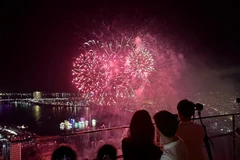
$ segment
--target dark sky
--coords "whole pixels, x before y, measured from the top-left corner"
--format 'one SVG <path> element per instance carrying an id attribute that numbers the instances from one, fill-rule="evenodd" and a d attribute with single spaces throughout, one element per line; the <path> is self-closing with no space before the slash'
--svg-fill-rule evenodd
<path id="1" fill-rule="evenodd" d="M 239 22 L 240 8 L 236 2 L 230 1 L 211 1 L 211 2 L 196 0 L 192 1 L 176 2 L 170 1 L 166 2 L 148 1 L 145 2 L 140 0 L 136 1 L 96 1 L 91 0 L 87 1 L 80 0 L 76 1 L 59 0 L 50 2 L 37 0 L 28 1 L 20 0 L 3 0 L 1 12 L 1 23 L 0 72 L 0 91 L 13 92 L 30 92 L 37 90 L 48 92 L 74 92 L 75 90 L 71 83 L 71 72 L 72 58 L 77 55 L 77 50 L 79 42 L 74 33 L 81 32 L 84 27 L 87 27 L 87 19 L 93 17 L 103 10 L 109 13 L 109 17 L 114 16 L 120 13 L 132 13 L 134 10 L 138 14 L 159 20 L 162 19 L 169 21 L 173 29 L 183 34 L 190 35 L 197 41 L 199 53 L 195 53 L 185 56 L 192 58 L 201 56 L 210 58 L 210 62 L 209 66 L 215 68 L 233 68 L 240 67 L 239 62 L 240 57 L 239 53 L 240 49 L 240 26 Z M 239 75 L 235 75 L 237 79 Z"/>

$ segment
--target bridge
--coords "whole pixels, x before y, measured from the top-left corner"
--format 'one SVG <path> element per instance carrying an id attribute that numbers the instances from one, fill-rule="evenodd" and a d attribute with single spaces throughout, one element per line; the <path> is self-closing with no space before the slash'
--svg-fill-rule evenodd
<path id="1" fill-rule="evenodd" d="M 21 98 L 23 99 L 15 98 L 11 98 L 9 99 L 0 99 L 0 103 L 2 100 L 2 102 L 7 101 L 23 101 L 32 102 L 47 101 L 53 101 L 60 100 L 58 101 L 62 100 L 66 100 L 64 101 L 72 99 L 70 98 L 43 98 L 39 99 L 29 98 Z"/>
<path id="2" fill-rule="evenodd" d="M 3 102 L 3 103 L 16 102 L 22 102 L 30 104 L 43 105 L 54 106 L 59 107 L 63 107 L 80 106 L 87 106 L 88 104 L 86 100 L 81 98 L 41 98 L 37 99 L 31 98 L 25 98 L 21 99 L 17 98 L 12 98 L 10 99 L 0 99 L 0 103 Z"/>

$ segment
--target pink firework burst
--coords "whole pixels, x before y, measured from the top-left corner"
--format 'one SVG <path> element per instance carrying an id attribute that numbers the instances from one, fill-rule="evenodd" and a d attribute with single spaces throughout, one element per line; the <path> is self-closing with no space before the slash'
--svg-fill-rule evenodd
<path id="1" fill-rule="evenodd" d="M 127 74 L 129 74 L 132 80 L 143 81 L 148 82 L 148 77 L 154 69 L 154 60 L 152 56 L 149 51 L 145 49 L 141 50 L 135 49 L 135 50 L 129 53 L 125 66 L 126 68 L 125 70 Z M 142 82 L 139 83 L 142 84 Z"/>
<path id="2" fill-rule="evenodd" d="M 72 72 L 74 77 L 73 82 L 86 99 L 87 98 L 90 101 L 102 105 L 110 105 L 118 103 L 122 100 L 131 98 L 135 97 L 137 90 L 145 84 L 150 73 L 154 70 L 153 66 L 154 62 L 150 52 L 145 49 L 139 49 L 131 40 L 123 38 L 120 42 L 118 41 L 111 43 L 101 43 L 98 41 L 89 41 L 84 44 L 84 48 L 85 52 L 81 54 L 73 63 L 73 68 Z"/>

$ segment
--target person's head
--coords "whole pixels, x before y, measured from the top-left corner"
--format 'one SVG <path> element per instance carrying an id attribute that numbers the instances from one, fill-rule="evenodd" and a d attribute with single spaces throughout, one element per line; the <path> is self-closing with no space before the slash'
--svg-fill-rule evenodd
<path id="1" fill-rule="evenodd" d="M 97 158 L 97 160 L 116 160 L 117 158 L 117 151 L 115 147 L 111 145 L 107 144 L 103 145 L 98 151 Z"/>
<path id="2" fill-rule="evenodd" d="M 68 146 L 62 146 L 60 147 L 59 147 L 54 151 L 52 155 L 51 160 L 60 160 L 64 159 L 69 160 L 76 160 L 77 158 L 76 152 L 70 147 Z"/>
<path id="3" fill-rule="evenodd" d="M 183 99 L 185 100 L 181 100 L 178 104 L 177 107 L 179 118 L 182 121 L 190 121 L 193 115 L 194 115 L 195 109 L 195 104 L 192 102 L 186 99 Z"/>
<path id="4" fill-rule="evenodd" d="M 129 131 L 129 135 L 132 141 L 138 143 L 153 143 L 154 139 L 154 133 L 155 135 L 154 126 L 152 122 L 151 117 L 147 111 L 145 110 L 139 110 L 135 112 L 131 120 L 130 125 Z"/>
<path id="5" fill-rule="evenodd" d="M 175 137 L 175 135 L 177 131 L 178 125 L 178 121 L 176 117 L 177 116 L 173 116 L 175 115 L 167 111 L 164 110 L 162 111 L 157 112 L 154 116 L 154 120 L 159 131 L 161 135 L 162 136 L 166 136 L 164 137 L 170 138 Z"/>

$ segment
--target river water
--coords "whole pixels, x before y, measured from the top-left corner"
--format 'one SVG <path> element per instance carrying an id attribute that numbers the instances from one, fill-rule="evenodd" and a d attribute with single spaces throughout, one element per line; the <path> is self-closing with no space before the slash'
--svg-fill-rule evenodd
<path id="1" fill-rule="evenodd" d="M 122 125 L 129 124 L 132 113 L 125 111 L 112 107 L 73 107 L 47 106 L 33 105 L 21 102 L 12 102 L 14 103 L 0 104 L 0 123 L 8 125 L 24 125 L 28 126 L 28 130 L 37 134 L 41 136 L 48 135 L 58 135 L 64 132 L 60 129 L 60 123 L 64 121 L 74 117 L 76 120 L 80 120 L 80 118 L 85 118 L 85 120 L 89 120 L 89 123 L 94 118 L 97 122 L 97 128 L 103 125 L 107 127 L 121 126 Z"/>

